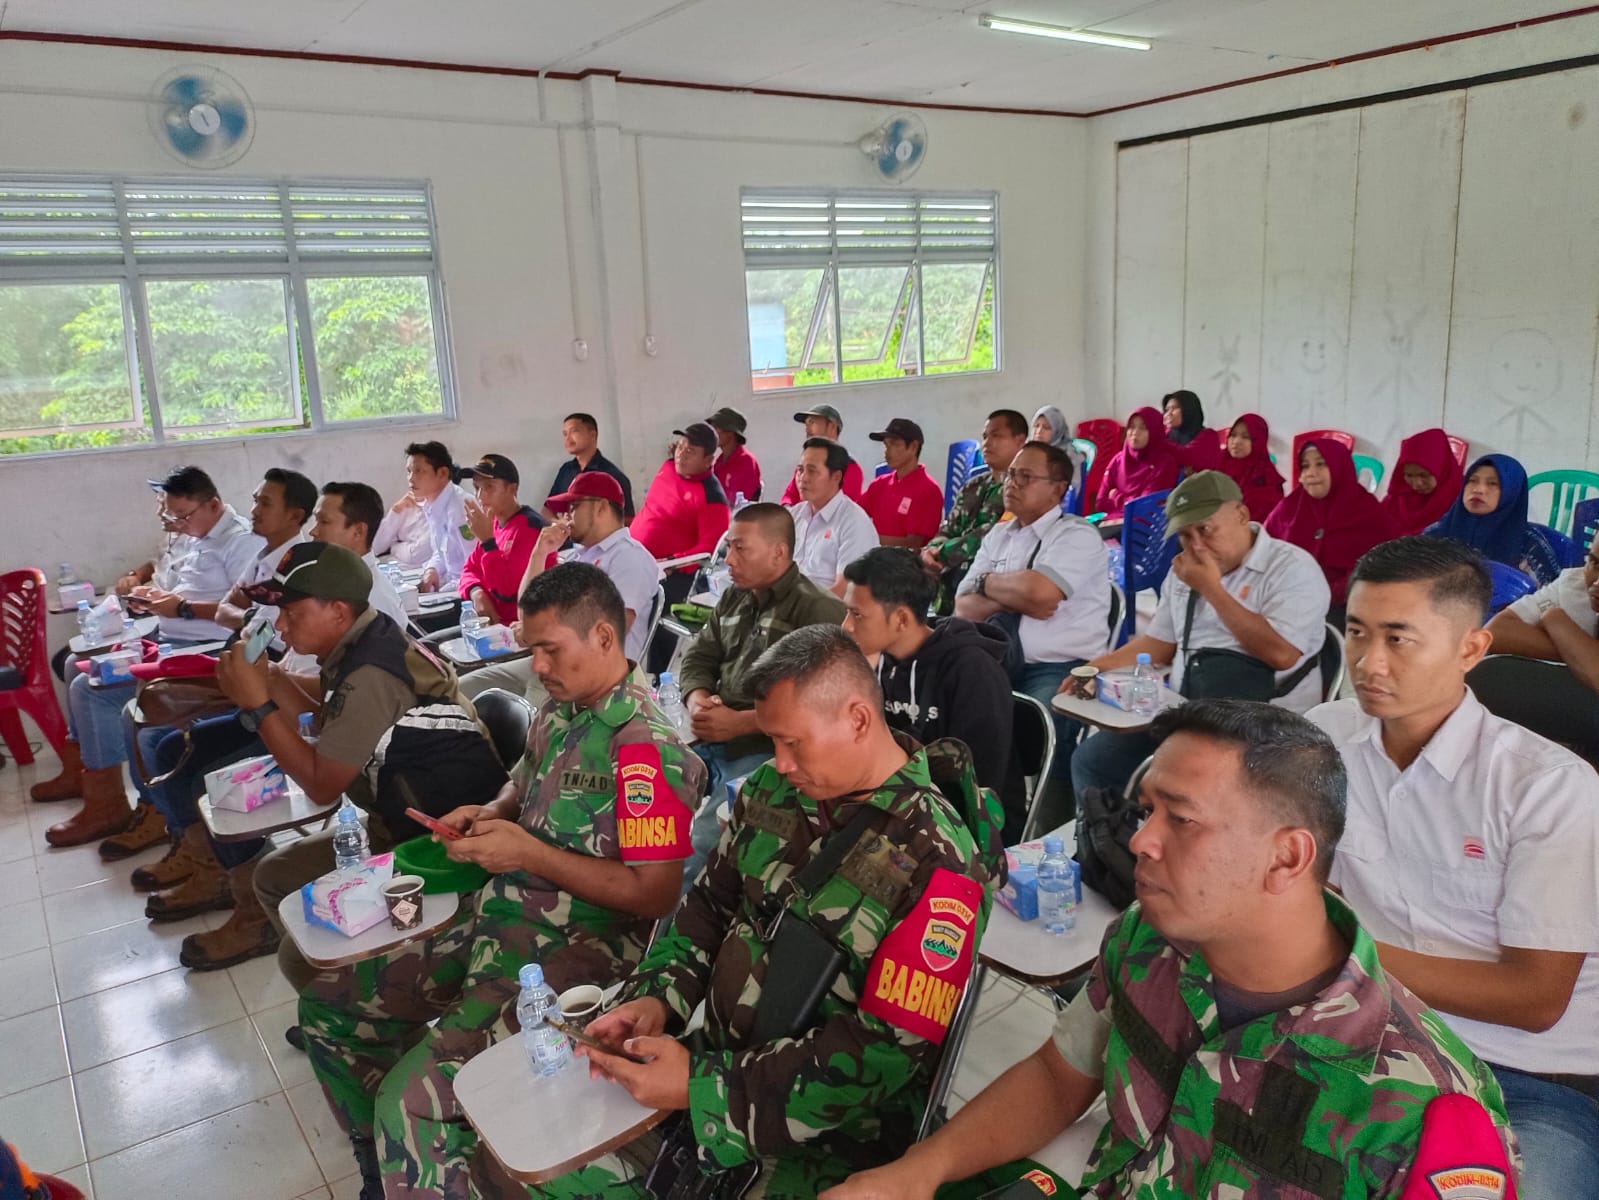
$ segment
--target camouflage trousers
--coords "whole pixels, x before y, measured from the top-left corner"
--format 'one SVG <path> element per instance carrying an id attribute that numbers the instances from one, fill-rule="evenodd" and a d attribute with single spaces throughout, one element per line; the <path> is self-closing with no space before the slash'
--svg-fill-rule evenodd
<path id="1" fill-rule="evenodd" d="M 469 1169 L 478 1144 L 454 1097 L 453 1080 L 462 1065 L 497 1041 L 516 1034 L 517 970 L 528 961 L 541 961 L 550 985 L 559 991 L 579 983 L 610 984 L 626 975 L 642 953 L 642 938 L 577 935 L 571 926 L 536 908 L 550 893 L 523 891 L 500 877 L 464 902 L 457 919 L 434 937 L 348 968 L 318 973 L 301 994 L 298 1012 L 312 1066 L 333 1111 L 346 1132 L 376 1137 L 388 1197 L 452 1200 L 473 1195 Z"/>

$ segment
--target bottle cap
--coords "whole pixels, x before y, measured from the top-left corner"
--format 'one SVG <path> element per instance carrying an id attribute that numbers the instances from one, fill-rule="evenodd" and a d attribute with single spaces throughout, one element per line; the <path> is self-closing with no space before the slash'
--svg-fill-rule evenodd
<path id="1" fill-rule="evenodd" d="M 1140 652 L 1136 657 L 1136 661 L 1138 665 L 1150 665 L 1152 660 L 1150 654 L 1146 652 Z"/>
<path id="2" fill-rule="evenodd" d="M 358 810 L 352 805 L 347 805 L 340 808 L 337 813 L 337 820 L 339 824 L 358 824 L 359 818 Z"/>
<path id="3" fill-rule="evenodd" d="M 1064 849 L 1063 839 L 1058 836 L 1051 835 L 1044 838 L 1044 848 L 1046 854 L 1054 854 L 1063 853 Z"/>
<path id="4" fill-rule="evenodd" d="M 534 962 L 523 965 L 519 970 L 518 978 L 520 986 L 525 989 L 542 985 L 544 980 L 541 964 Z"/>
<path id="5" fill-rule="evenodd" d="M 662 671 L 658 677 L 659 686 L 662 686 L 675 681 L 673 672 L 669 671 Z"/>

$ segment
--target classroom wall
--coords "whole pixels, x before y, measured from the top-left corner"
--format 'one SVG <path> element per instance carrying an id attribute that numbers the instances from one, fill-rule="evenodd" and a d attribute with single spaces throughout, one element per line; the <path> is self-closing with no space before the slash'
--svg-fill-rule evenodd
<path id="1" fill-rule="evenodd" d="M 102 582 L 157 543 L 145 479 L 182 460 L 202 464 L 241 509 L 266 466 L 290 465 L 317 479 L 362 477 L 392 497 L 402 485 L 401 447 L 415 436 L 440 436 L 465 460 L 492 448 L 512 455 L 538 500 L 560 460 L 559 418 L 577 408 L 598 414 L 605 451 L 625 465 L 641 492 L 661 460 L 670 430 L 730 402 L 744 411 L 774 495 L 798 450 L 794 409 L 825 399 L 844 410 L 849 448 L 868 465 L 881 459 L 867 432 L 899 414 L 922 422 L 940 479 L 946 443 L 975 434 L 990 408 L 1074 402 L 1082 387 L 1083 122 L 928 111 L 930 149 L 915 188 L 991 189 L 1000 193 L 1002 370 L 988 374 L 751 395 L 737 198 L 741 185 L 877 186 L 875 172 L 853 143 L 893 110 L 884 107 L 627 86 L 606 78 L 567 82 L 207 55 L 241 82 L 257 109 L 257 137 L 231 174 L 426 179 L 433 185 L 459 410 L 456 422 L 283 436 L 0 461 L 0 563 L 52 565 L 64 559 Z M 193 54 L 0 42 L 0 171 L 78 171 L 176 175 L 184 171 L 155 145 L 146 124 L 145 99 L 152 82 Z"/>
<path id="2" fill-rule="evenodd" d="M 1123 140 L 1571 57 L 1599 44 L 1599 17 L 1588 17 L 1306 74 L 1107 116 L 1091 121 L 1087 361 L 1089 394 L 1110 397 L 1121 415 L 1179 385 L 1198 391 L 1217 426 L 1248 410 L 1267 417 L 1280 458 L 1294 431 L 1334 426 L 1357 434 L 1357 450 L 1391 463 L 1400 437 L 1434 424 L 1470 441 L 1472 455 L 1492 450 L 1514 453 L 1531 470 L 1599 465 L 1594 422 L 1599 280 L 1599 67 L 1556 73 L 1123 149 Z"/>

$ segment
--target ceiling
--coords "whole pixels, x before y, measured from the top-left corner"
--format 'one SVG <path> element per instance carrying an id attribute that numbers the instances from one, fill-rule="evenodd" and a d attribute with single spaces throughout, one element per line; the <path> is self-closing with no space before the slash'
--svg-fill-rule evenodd
<path id="1" fill-rule="evenodd" d="M 554 71 L 612 70 L 633 77 L 922 103 L 1086 113 L 1376 50 L 1567 11 L 1574 0 L 487 0 L 271 0 L 267 4 L 205 0 L 0 0 L 0 32 L 24 31 Z M 1156 48 L 1144 53 L 998 33 L 977 26 L 980 12 L 1149 38 Z"/>

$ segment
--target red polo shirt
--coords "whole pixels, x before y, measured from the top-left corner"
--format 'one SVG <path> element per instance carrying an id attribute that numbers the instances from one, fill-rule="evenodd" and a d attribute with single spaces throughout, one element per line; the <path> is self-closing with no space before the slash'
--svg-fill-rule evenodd
<path id="1" fill-rule="evenodd" d="M 730 524 L 730 509 L 722 488 L 711 472 L 690 480 L 678 475 L 673 460 L 668 459 L 657 473 L 649 488 L 644 502 L 629 528 L 634 539 L 644 545 L 657 560 L 713 551 Z"/>
<path id="2" fill-rule="evenodd" d="M 735 504 L 740 493 L 748 503 L 760 500 L 762 482 L 759 464 L 743 445 L 739 443 L 732 451 L 718 454 L 713 466 L 713 473 L 721 484 L 729 505 Z"/>
<path id="3" fill-rule="evenodd" d="M 880 537 L 919 537 L 927 541 L 937 534 L 943 515 L 943 499 L 941 489 L 919 462 L 914 469 L 901 478 L 894 472 L 887 472 L 876 478 L 865 491 L 861 505 L 871 517 Z"/>

